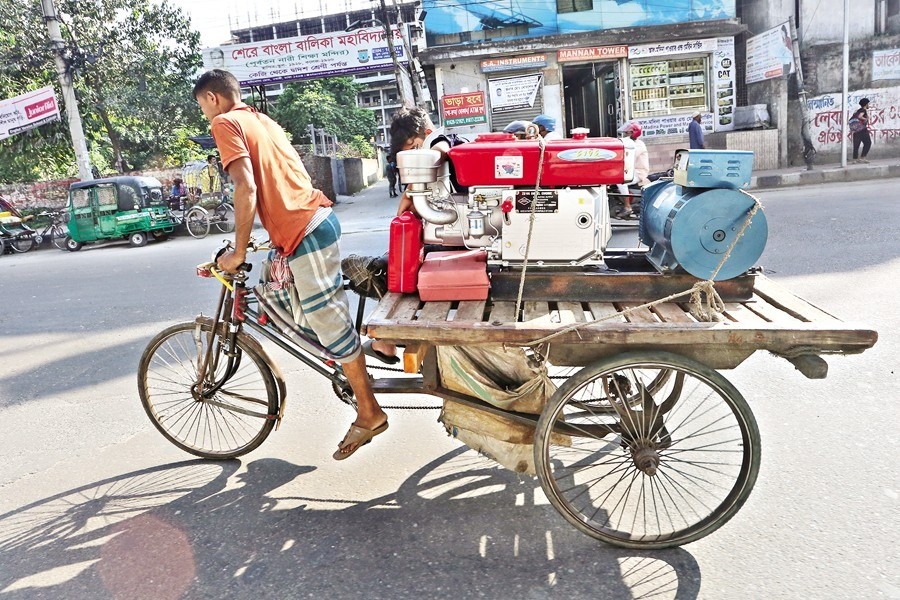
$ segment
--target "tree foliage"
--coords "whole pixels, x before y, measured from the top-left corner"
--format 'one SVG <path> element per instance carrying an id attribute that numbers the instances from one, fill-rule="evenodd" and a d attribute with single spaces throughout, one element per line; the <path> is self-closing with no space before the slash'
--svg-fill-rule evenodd
<path id="1" fill-rule="evenodd" d="M 57 0 L 68 65 L 71 70 L 91 156 L 120 170 L 124 167 L 142 168 L 181 162 L 201 153 L 187 138 L 206 129 L 191 94 L 191 79 L 201 64 L 198 33 L 192 30 L 188 16 L 165 0 L 158 4 L 151 0 Z M 5 24 L 0 36 L 0 97 L 9 97 L 50 84 L 60 91 L 47 31 L 43 21 L 39 0 L 0 2 L 0 21 Z M 50 124 L 0 142 L 0 180 L 28 180 L 74 174 L 75 165 L 66 123 Z"/>
<path id="2" fill-rule="evenodd" d="M 358 145 L 372 138 L 375 132 L 376 122 L 374 112 L 357 106 L 357 95 L 364 87 L 360 84 L 355 83 L 352 77 L 332 77 L 289 84 L 278 98 L 274 107 L 271 111 L 272 115 L 292 136 L 294 141 L 300 143 L 310 141 L 306 125 L 311 124 L 337 137 L 339 141 Z"/>

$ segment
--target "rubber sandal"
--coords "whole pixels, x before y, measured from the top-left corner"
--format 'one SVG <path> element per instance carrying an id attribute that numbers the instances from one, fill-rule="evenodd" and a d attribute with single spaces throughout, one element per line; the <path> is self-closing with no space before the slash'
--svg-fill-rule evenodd
<path id="1" fill-rule="evenodd" d="M 372 438 L 382 433 L 388 429 L 388 423 L 386 420 L 383 424 L 376 428 L 371 430 L 352 425 L 343 439 L 340 443 L 337 450 L 333 455 L 334 460 L 343 460 L 351 456 L 361 447 L 371 442 Z M 353 449 L 347 452 L 341 452 L 344 448 L 356 445 Z"/>
<path id="2" fill-rule="evenodd" d="M 369 340 L 362 344 L 362 350 L 365 355 L 369 356 L 389 365 L 394 365 L 400 362 L 400 358 L 397 356 L 390 356 L 379 351 L 373 347 L 373 340 Z"/>

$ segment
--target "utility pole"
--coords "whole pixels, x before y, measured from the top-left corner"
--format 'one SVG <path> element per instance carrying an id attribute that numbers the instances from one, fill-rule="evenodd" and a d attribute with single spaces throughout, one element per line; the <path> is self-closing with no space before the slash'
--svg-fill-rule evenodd
<path id="1" fill-rule="evenodd" d="M 41 0 L 41 5 L 50 40 L 50 46 L 54 53 L 57 72 L 62 91 L 71 136 L 74 150 L 79 178 L 84 181 L 93 179 L 92 171 L 81 119 L 72 81 L 72 75 L 64 55 L 65 43 L 61 35 L 59 20 L 52 0 Z"/>
<path id="2" fill-rule="evenodd" d="M 415 98 L 408 98 L 407 88 L 402 77 L 402 72 L 403 68 L 398 59 L 392 36 L 385 0 L 380 0 L 381 7 L 382 23 L 384 29 L 386 42 L 394 65 L 396 82 L 402 105 L 406 107 L 411 107 L 415 106 Z M 407 79 L 409 79 L 409 75 L 407 71 Z"/>
<path id="3" fill-rule="evenodd" d="M 415 98 L 416 106 L 426 109 L 429 113 L 433 111 L 434 107 L 424 74 L 417 58 L 413 56 L 411 42 L 407 38 L 407 32 L 406 27 L 402 19 L 400 7 L 397 0 L 393 0 L 398 16 L 398 25 L 402 41 L 408 62 L 410 76 L 412 80 L 411 85 Z"/>
<path id="4" fill-rule="evenodd" d="M 843 62 L 842 85 L 842 119 L 841 152 L 841 167 L 846 168 L 847 162 L 848 105 L 849 50 L 849 0 L 844 0 L 844 18 L 843 41 Z"/>
<path id="5" fill-rule="evenodd" d="M 795 18 L 791 18 L 790 23 L 793 55 L 795 66 L 795 72 L 797 81 L 801 112 L 801 135 L 803 146 L 803 156 L 808 170 L 813 170 L 813 161 L 816 151 L 812 143 L 809 127 L 810 120 L 809 109 L 807 102 L 807 93 L 804 87 L 803 77 L 800 54 L 800 43 L 797 30 L 795 24 Z"/>

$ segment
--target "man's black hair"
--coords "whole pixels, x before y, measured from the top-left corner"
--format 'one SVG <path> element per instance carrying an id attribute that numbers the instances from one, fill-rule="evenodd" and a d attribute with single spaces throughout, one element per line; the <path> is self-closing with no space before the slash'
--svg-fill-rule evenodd
<path id="1" fill-rule="evenodd" d="M 867 98 L 864 98 L 859 101 L 859 104 L 862 108 L 870 103 L 870 100 Z"/>
<path id="2" fill-rule="evenodd" d="M 240 86 L 238 81 L 230 72 L 220 69 L 213 69 L 201 75 L 195 84 L 193 90 L 193 97 L 196 98 L 203 93 L 210 91 L 225 97 L 240 99 Z"/>
<path id="3" fill-rule="evenodd" d="M 426 111 L 420 108 L 402 108 L 393 116 L 390 129 L 391 143 L 390 153 L 394 155 L 398 152 L 403 150 L 403 146 L 406 141 L 412 138 L 421 137 L 425 137 L 425 133 L 430 124 L 430 120 Z"/>

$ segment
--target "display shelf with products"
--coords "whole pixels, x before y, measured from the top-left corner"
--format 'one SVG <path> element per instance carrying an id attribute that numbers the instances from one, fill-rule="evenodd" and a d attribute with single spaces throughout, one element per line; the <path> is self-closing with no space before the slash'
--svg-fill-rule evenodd
<path id="1" fill-rule="evenodd" d="M 632 112 L 635 117 L 661 116 L 693 109 L 708 107 L 707 59 L 705 57 L 630 64 Z"/>

